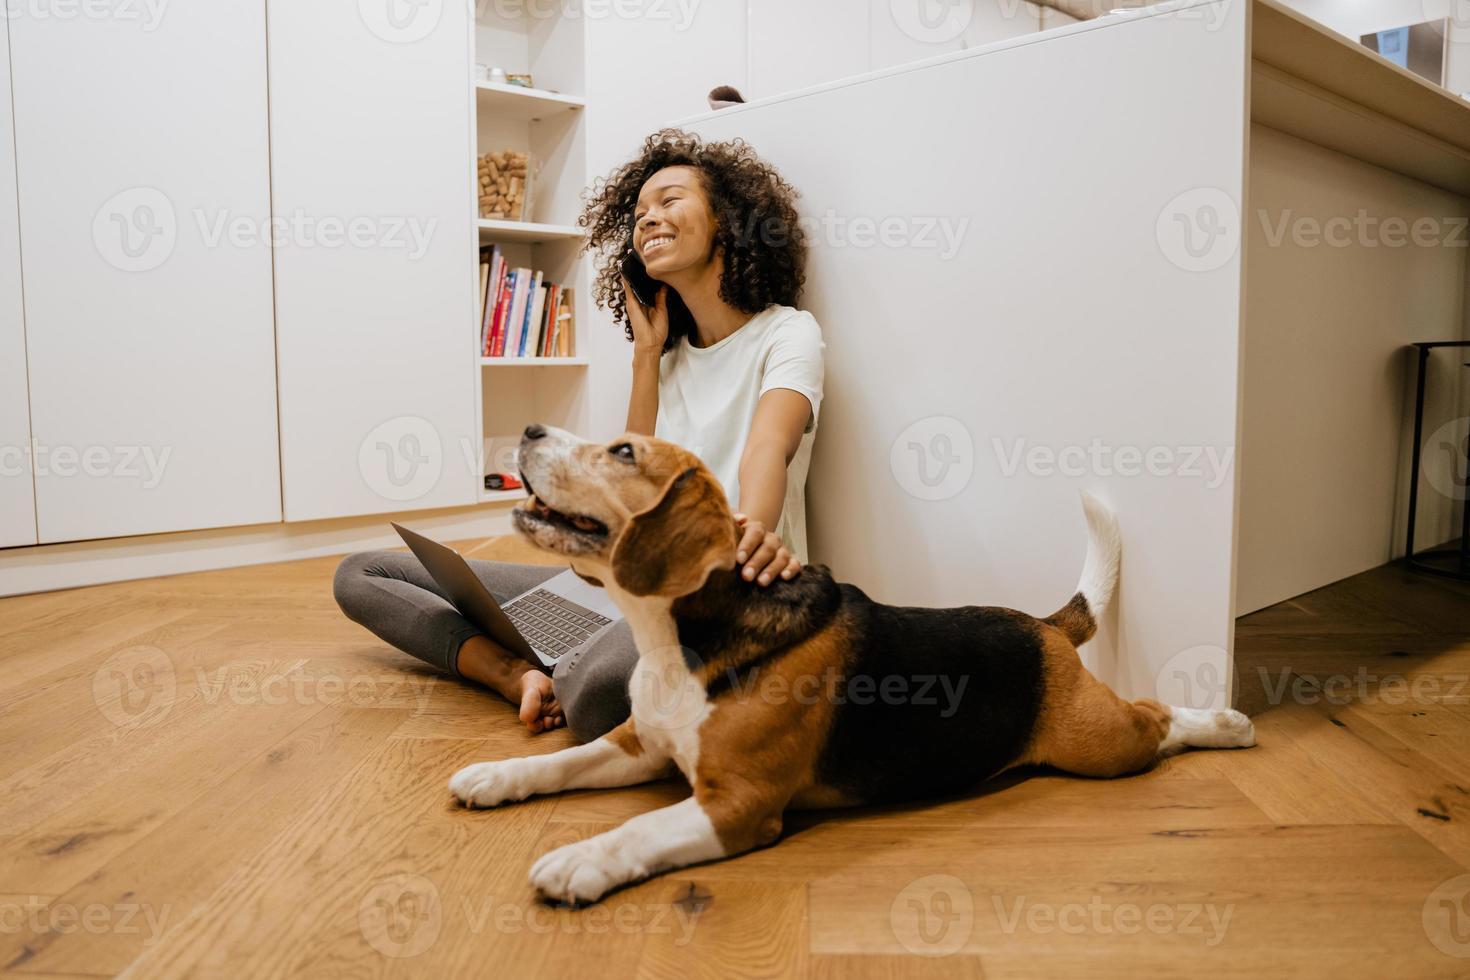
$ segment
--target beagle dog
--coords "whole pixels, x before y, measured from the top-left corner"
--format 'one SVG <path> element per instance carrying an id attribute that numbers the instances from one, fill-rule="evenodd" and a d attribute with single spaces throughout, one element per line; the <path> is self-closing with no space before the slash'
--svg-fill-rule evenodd
<path id="1" fill-rule="evenodd" d="M 680 803 L 633 818 L 612 831 L 549 851 L 531 867 L 531 882 L 547 899 L 573 904 L 594 902 L 616 887 L 671 869 L 724 858 L 776 841 L 786 809 L 882 803 L 959 793 L 1008 768 L 1037 762 L 1089 777 L 1113 777 L 1147 768 L 1160 756 L 1186 747 L 1219 748 L 1254 745 L 1253 725 L 1241 712 L 1170 707 L 1151 700 L 1124 701 L 1084 669 L 1075 647 L 1090 638 L 1116 584 L 1120 547 L 1116 521 L 1100 502 L 1083 496 L 1090 543 L 1077 593 L 1046 619 L 999 607 L 922 608 L 881 605 L 819 564 L 763 587 L 740 577 L 736 564 L 737 530 L 721 486 L 695 455 L 666 441 L 630 433 L 603 445 L 534 424 L 521 439 L 518 464 L 530 497 L 512 513 L 515 529 L 538 548 L 565 557 L 578 574 L 605 587 L 629 621 L 640 656 L 630 683 L 631 718 L 595 742 L 548 754 L 470 765 L 452 776 L 449 790 L 468 807 L 487 807 L 569 789 L 626 786 L 681 772 L 694 792 Z"/>

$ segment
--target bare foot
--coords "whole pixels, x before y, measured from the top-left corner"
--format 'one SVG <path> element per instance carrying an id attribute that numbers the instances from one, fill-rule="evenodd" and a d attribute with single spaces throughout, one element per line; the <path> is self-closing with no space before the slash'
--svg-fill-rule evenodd
<path id="1" fill-rule="evenodd" d="M 517 707 L 519 718 L 534 735 L 565 725 L 564 713 L 554 695 L 551 678 L 521 658 L 483 636 L 472 636 L 463 643 L 457 655 L 457 667 L 461 675 L 481 683 L 498 692 Z"/>
<path id="2" fill-rule="evenodd" d="M 552 678 L 538 671 L 530 670 L 520 676 L 521 695 L 519 707 L 519 718 L 532 733 L 540 733 L 565 725 L 564 714 L 553 692 Z"/>

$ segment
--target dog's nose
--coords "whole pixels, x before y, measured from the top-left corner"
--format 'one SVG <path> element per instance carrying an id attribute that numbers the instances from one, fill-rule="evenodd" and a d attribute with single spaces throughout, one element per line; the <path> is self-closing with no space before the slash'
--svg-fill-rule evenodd
<path id="1" fill-rule="evenodd" d="M 540 424 L 534 423 L 529 425 L 524 430 L 522 439 L 528 441 L 541 439 L 547 434 L 544 426 Z"/>

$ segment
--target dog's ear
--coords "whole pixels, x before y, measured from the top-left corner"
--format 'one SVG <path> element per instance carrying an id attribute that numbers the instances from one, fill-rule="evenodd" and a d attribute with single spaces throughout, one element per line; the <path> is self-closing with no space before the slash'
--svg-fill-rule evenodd
<path id="1" fill-rule="evenodd" d="M 654 505 L 632 516 L 616 540 L 610 560 L 613 577 L 619 587 L 633 595 L 679 597 L 700 590 L 712 570 L 732 568 L 735 564 L 736 530 L 721 488 L 708 471 L 693 465 L 672 479 Z"/>
<path id="2" fill-rule="evenodd" d="M 595 587 L 604 588 L 604 583 L 596 578 L 582 573 L 574 567 L 570 569 L 581 579 Z"/>

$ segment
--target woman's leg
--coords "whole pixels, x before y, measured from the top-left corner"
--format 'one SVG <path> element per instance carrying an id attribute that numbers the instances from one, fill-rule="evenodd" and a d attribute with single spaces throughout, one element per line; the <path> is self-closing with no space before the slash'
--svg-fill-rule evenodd
<path id="1" fill-rule="evenodd" d="M 477 681 L 498 691 L 519 707 L 522 719 L 534 732 L 551 728 L 560 711 L 552 702 L 551 685 L 541 670 L 488 638 L 472 623 L 462 617 L 412 553 L 383 550 L 351 554 L 341 561 L 334 579 L 334 595 L 346 615 L 392 645 L 449 674 Z M 562 571 L 560 567 L 471 560 L 469 565 L 497 600 L 504 603 Z"/>
<path id="2" fill-rule="evenodd" d="M 554 692 L 565 714 L 569 730 L 582 742 L 591 742 L 610 731 L 630 716 L 629 683 L 638 659 L 637 649 L 627 619 L 620 619 L 590 645 L 559 660 L 552 674 Z"/>

